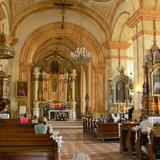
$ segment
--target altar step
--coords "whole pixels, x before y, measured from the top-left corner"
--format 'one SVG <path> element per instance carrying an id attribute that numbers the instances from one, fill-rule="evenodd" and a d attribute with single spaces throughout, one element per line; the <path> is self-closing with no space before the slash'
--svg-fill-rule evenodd
<path id="1" fill-rule="evenodd" d="M 51 124 L 52 124 L 53 128 L 83 128 L 83 124 L 81 120 L 69 121 L 59 121 L 49 120 L 48 123 Z"/>

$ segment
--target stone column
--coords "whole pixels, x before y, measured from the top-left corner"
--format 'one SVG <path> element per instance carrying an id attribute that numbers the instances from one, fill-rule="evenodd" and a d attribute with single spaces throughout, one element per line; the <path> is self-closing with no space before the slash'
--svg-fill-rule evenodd
<path id="1" fill-rule="evenodd" d="M 46 83 L 48 78 L 47 75 L 47 74 L 44 70 L 42 73 L 42 89 L 43 87 L 42 92 L 43 90 L 42 94 L 43 100 L 46 100 L 47 98 L 47 83 Z"/>
<path id="2" fill-rule="evenodd" d="M 34 78 L 34 102 L 33 115 L 36 115 L 38 118 L 39 114 L 39 109 L 38 94 L 39 82 L 39 78 L 41 73 L 40 72 L 40 68 L 38 67 L 37 66 L 34 70 L 33 74 Z"/>
<path id="3" fill-rule="evenodd" d="M 80 75 L 80 95 L 81 93 L 80 97 L 81 103 L 80 101 L 81 108 L 80 106 L 81 110 L 81 114 L 84 115 L 85 115 L 86 108 L 85 104 L 86 106 L 85 101 L 85 95 L 86 97 L 85 93 L 86 94 L 84 86 L 85 82 L 85 76 L 82 64 L 80 67 L 80 72 L 81 70 Z"/>
<path id="4" fill-rule="evenodd" d="M 63 99 L 66 101 L 67 101 L 67 90 L 68 86 L 67 88 L 68 84 L 68 72 L 66 72 L 65 74 L 64 72 L 63 79 L 63 83 L 64 81 L 63 88 L 64 88 L 63 91 L 64 91 L 63 95 Z"/>
<path id="5" fill-rule="evenodd" d="M 59 97 L 61 101 L 64 100 L 63 97 L 63 74 L 61 74 L 59 78 Z"/>
<path id="6" fill-rule="evenodd" d="M 91 112 L 91 108 L 92 110 L 91 105 L 92 107 L 91 101 L 92 103 L 91 99 L 92 95 L 92 70 L 91 69 L 92 65 L 91 60 L 88 65 L 88 103 L 87 101 L 85 102 L 89 104 L 85 104 L 88 105 L 88 109 L 89 115 Z"/>
<path id="7" fill-rule="evenodd" d="M 71 82 L 72 86 L 71 84 L 72 88 L 72 119 L 75 120 L 76 118 L 76 107 L 75 94 L 75 85 L 76 75 L 77 77 L 76 69 L 72 69 L 71 76 L 72 84 Z"/>

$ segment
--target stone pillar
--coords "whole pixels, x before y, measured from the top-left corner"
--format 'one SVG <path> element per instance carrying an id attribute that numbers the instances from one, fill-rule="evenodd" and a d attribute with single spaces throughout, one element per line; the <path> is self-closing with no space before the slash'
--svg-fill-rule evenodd
<path id="1" fill-rule="evenodd" d="M 85 86 L 85 76 L 83 68 L 83 66 L 80 66 L 81 71 L 80 69 L 81 73 L 80 71 L 80 95 L 81 93 L 80 97 L 81 103 L 80 101 L 81 108 L 80 106 L 81 110 L 81 114 L 84 115 L 85 115 L 86 108 L 85 103 L 85 93 L 86 95 L 84 84 Z"/>
<path id="2" fill-rule="evenodd" d="M 98 65 L 100 66 L 96 65 L 98 66 L 94 69 L 95 71 L 93 79 L 94 77 L 94 84 L 93 84 L 95 92 L 94 93 L 94 106 L 93 110 L 94 114 L 93 112 L 94 116 L 93 114 L 94 117 L 99 117 L 102 113 L 105 114 L 106 114 L 106 112 L 104 104 L 104 95 L 105 89 L 104 89 L 105 87 L 104 86 L 105 82 L 104 84 L 105 77 L 104 72 L 105 66 L 103 65 Z"/>
<path id="3" fill-rule="evenodd" d="M 48 87 L 47 83 L 48 77 L 47 73 L 44 71 L 42 73 L 42 92 L 43 90 L 42 94 L 43 100 L 46 100 L 48 96 L 47 95 Z"/>
<path id="4" fill-rule="evenodd" d="M 76 75 L 77 77 L 76 69 L 72 69 L 71 76 L 72 84 L 71 82 L 72 86 L 71 84 L 72 88 L 72 119 L 75 120 L 76 118 L 76 107 L 75 94 L 75 85 Z"/>
<path id="5" fill-rule="evenodd" d="M 93 105 L 91 104 L 92 100 L 91 102 L 92 98 L 91 100 L 92 94 L 92 72 L 91 68 L 92 66 L 92 62 L 90 61 L 88 65 L 88 102 L 86 100 L 86 104 L 87 103 L 89 103 L 85 105 L 88 105 L 88 111 L 90 115 L 92 109 L 91 107 Z M 87 100 L 87 96 L 86 99 Z"/>
<path id="6" fill-rule="evenodd" d="M 60 101 L 64 100 L 63 97 L 63 74 L 61 74 L 59 78 L 59 97 Z"/>
<path id="7" fill-rule="evenodd" d="M 68 84 L 68 72 L 66 72 L 65 74 L 64 72 L 63 79 L 63 83 L 64 81 L 63 88 L 64 88 L 63 91 L 64 91 L 63 96 L 63 98 L 66 102 L 67 100 L 67 94 L 68 86 L 67 88 Z"/>
<path id="8" fill-rule="evenodd" d="M 33 74 L 34 78 L 34 102 L 33 115 L 36 115 L 38 118 L 39 114 L 39 109 L 38 94 L 39 82 L 39 78 L 41 73 L 40 72 L 40 68 L 38 67 L 37 66 L 34 70 Z"/>

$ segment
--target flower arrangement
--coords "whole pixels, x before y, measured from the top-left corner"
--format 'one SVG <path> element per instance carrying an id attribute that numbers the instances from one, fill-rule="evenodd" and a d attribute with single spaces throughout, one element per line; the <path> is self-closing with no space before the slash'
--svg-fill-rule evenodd
<path id="1" fill-rule="evenodd" d="M 66 121 L 69 117 L 68 118 L 68 113 L 66 112 L 59 112 L 55 115 L 55 119 L 58 121 Z"/>
<path id="2" fill-rule="evenodd" d="M 62 147 L 63 139 L 62 141 L 62 136 L 59 135 L 59 131 L 53 130 L 52 126 L 50 124 L 49 129 L 49 133 L 51 134 L 50 137 L 51 138 L 57 142 L 58 146 L 58 147 L 59 152 L 61 147 Z"/>
<path id="3" fill-rule="evenodd" d="M 137 142 L 137 137 L 138 139 L 137 135 L 138 136 L 137 134 L 139 133 L 137 133 L 140 128 L 138 125 L 131 128 L 135 131 L 135 142 Z"/>

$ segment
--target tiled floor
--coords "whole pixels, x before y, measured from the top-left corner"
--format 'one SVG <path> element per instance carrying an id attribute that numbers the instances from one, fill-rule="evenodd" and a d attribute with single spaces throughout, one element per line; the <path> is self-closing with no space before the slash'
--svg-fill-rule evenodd
<path id="1" fill-rule="evenodd" d="M 63 137 L 64 143 L 62 144 L 61 153 L 61 160 L 72 160 L 73 155 L 76 153 L 81 152 L 89 154 L 91 158 L 91 160 L 130 160 L 130 158 L 128 156 L 124 155 L 119 152 L 119 142 L 113 141 L 108 141 L 103 143 L 100 141 L 98 141 L 91 137 L 83 133 L 82 129 L 55 129 L 58 130 Z"/>

